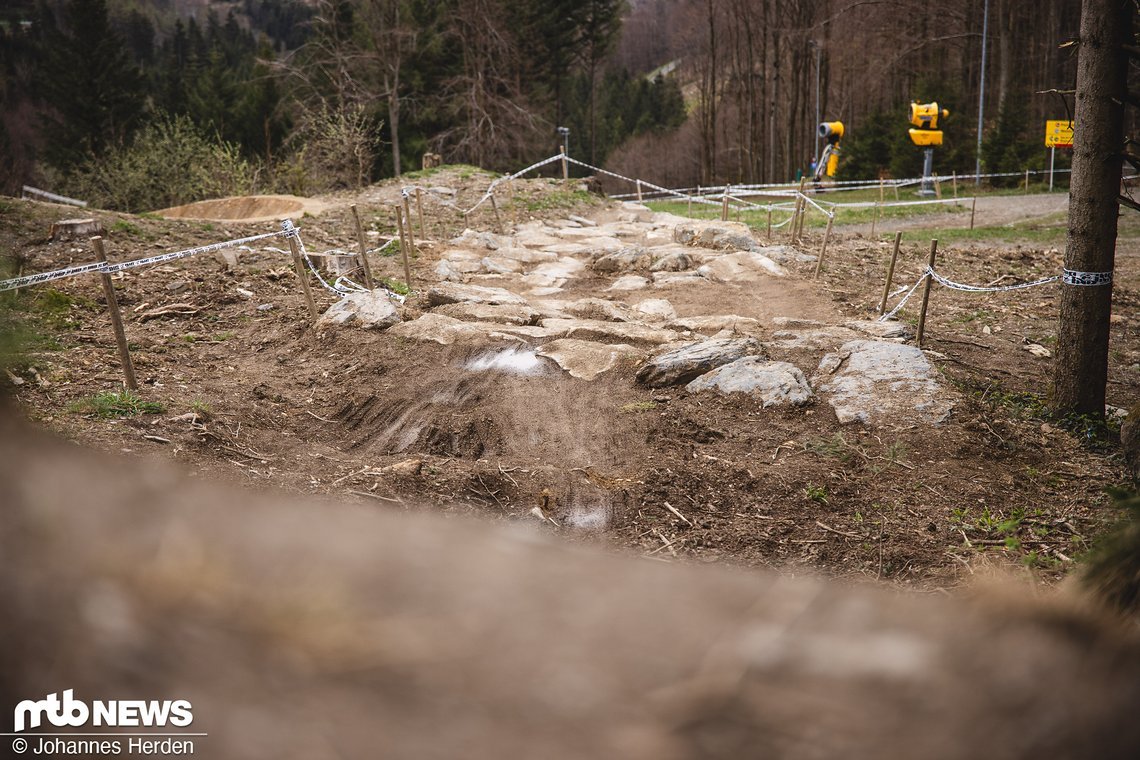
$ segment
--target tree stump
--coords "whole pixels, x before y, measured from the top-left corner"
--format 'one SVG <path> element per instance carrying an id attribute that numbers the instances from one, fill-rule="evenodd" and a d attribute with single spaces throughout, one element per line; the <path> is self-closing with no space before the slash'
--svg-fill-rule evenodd
<path id="1" fill-rule="evenodd" d="M 52 224 L 50 232 L 51 241 L 79 238 L 85 238 L 102 234 L 103 230 L 100 221 L 90 219 L 68 219 L 59 221 Z"/>

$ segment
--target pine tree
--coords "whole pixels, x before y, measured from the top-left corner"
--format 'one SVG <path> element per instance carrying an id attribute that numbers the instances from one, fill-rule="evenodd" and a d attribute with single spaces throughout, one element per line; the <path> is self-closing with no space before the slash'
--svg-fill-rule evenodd
<path id="1" fill-rule="evenodd" d="M 109 25 L 105 0 L 71 0 L 65 8 L 65 28 L 45 34 L 41 54 L 40 82 L 39 89 L 51 110 L 46 118 L 45 131 L 47 139 L 44 156 L 51 165 L 66 173 L 89 159 L 99 157 L 111 147 L 124 145 L 139 124 L 144 112 L 144 83 L 140 73 L 131 61 L 124 41 Z"/>

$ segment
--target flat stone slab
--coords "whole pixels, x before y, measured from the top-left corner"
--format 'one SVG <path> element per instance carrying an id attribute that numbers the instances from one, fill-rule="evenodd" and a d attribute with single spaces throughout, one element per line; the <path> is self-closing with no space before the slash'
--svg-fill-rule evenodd
<path id="1" fill-rule="evenodd" d="M 596 272 L 611 273 L 635 270 L 640 271 L 648 269 L 653 260 L 651 252 L 640 246 L 627 246 L 596 259 L 591 266 Z"/>
<path id="2" fill-rule="evenodd" d="M 696 272 L 702 276 L 717 282 L 754 282 L 766 277 L 786 277 L 786 270 L 768 257 L 754 252 L 738 252 L 724 255 L 705 263 Z"/>
<path id="3" fill-rule="evenodd" d="M 817 256 L 813 254 L 803 252 L 791 246 L 785 245 L 776 245 L 774 246 L 761 246 L 754 249 L 757 253 L 764 255 L 780 264 L 788 264 L 798 262 L 811 262 L 816 260 Z"/>
<path id="4" fill-rule="evenodd" d="M 317 327 L 342 326 L 352 326 L 367 329 L 384 330 L 401 321 L 398 311 L 383 290 L 350 293 L 333 305 L 318 319 Z"/>
<path id="5" fill-rule="evenodd" d="M 501 288 L 453 283 L 441 283 L 429 288 L 427 295 L 427 301 L 430 306 L 437 306 L 454 303 L 468 303 L 489 304 L 493 305 L 508 304 L 527 305 L 526 299 L 516 294 Z"/>
<path id="6" fill-rule="evenodd" d="M 630 307 L 623 303 L 597 298 L 585 298 L 565 305 L 564 310 L 569 314 L 576 318 L 616 322 L 627 322 L 633 318 Z"/>
<path id="7" fill-rule="evenodd" d="M 626 291 L 639 290 L 648 287 L 650 282 L 647 278 L 637 275 L 625 275 L 618 278 L 611 284 L 607 290 L 612 291 Z"/>
<path id="8" fill-rule="evenodd" d="M 810 402 L 814 395 L 803 372 L 793 365 L 785 362 L 771 361 L 755 356 L 748 356 L 718 367 L 692 381 L 686 386 L 686 390 L 692 393 L 711 391 L 722 395 L 745 394 L 760 402 L 764 408 L 782 405 L 802 406 Z"/>
<path id="9" fill-rule="evenodd" d="M 657 323 L 667 322 L 676 318 L 676 312 L 670 301 L 663 299 L 646 299 L 633 305 L 632 309 L 635 315 L 646 321 Z"/>
<path id="10" fill-rule="evenodd" d="M 895 321 L 882 321 L 872 320 L 864 321 L 863 320 L 846 322 L 845 327 L 875 338 L 884 339 L 907 339 L 910 334 L 906 326 L 902 323 Z"/>
<path id="11" fill-rule="evenodd" d="M 761 344 L 753 338 L 719 338 L 699 341 L 655 355 L 638 371 L 636 378 L 638 382 L 654 388 L 688 383 L 715 368 L 750 355 L 761 354 Z"/>
<path id="12" fill-rule="evenodd" d="M 653 282 L 655 287 L 667 287 L 676 285 L 695 286 L 700 286 L 707 285 L 709 280 L 694 272 L 654 272 L 652 275 Z"/>
<path id="13" fill-rule="evenodd" d="M 588 381 L 616 366 L 623 357 L 639 353 L 633 346 L 622 344 L 612 345 L 577 339 L 559 339 L 543 345 L 536 353 L 551 359 L 573 377 Z"/>
<path id="14" fill-rule="evenodd" d="M 509 274 L 518 273 L 523 270 L 523 264 L 516 260 L 496 256 L 494 257 L 486 257 L 481 260 L 480 264 L 482 271 L 492 274 Z"/>
<path id="15" fill-rule="evenodd" d="M 658 344 L 674 342 L 680 338 L 679 334 L 670 330 L 651 327 L 642 324 L 627 322 L 612 322 L 584 319 L 562 319 L 555 318 L 541 320 L 541 326 L 553 330 L 561 331 L 565 337 L 607 342 L 624 342 Z"/>
<path id="16" fill-rule="evenodd" d="M 427 313 L 414 320 L 401 323 L 388 330 L 388 334 L 412 340 L 427 342 L 434 342 L 444 345 L 470 340 L 483 339 L 488 336 L 485 329 L 476 325 L 436 313 Z"/>
<path id="17" fill-rule="evenodd" d="M 495 305 L 463 302 L 459 303 L 449 304 L 436 308 L 433 313 L 440 314 L 456 319 L 469 322 L 487 322 L 517 325 L 535 325 L 541 316 L 538 311 L 525 305 L 511 304 L 505 304 Z"/>
<path id="18" fill-rule="evenodd" d="M 743 333 L 754 333 L 760 331 L 761 323 L 756 319 L 730 314 L 728 315 L 711 315 L 674 319 L 665 325 L 670 329 L 691 331 L 706 334 L 711 334 L 726 330 Z"/>
<path id="19" fill-rule="evenodd" d="M 686 220 L 674 227 L 673 238 L 677 243 L 688 245 L 696 245 L 715 248 L 724 248 L 740 250 L 754 250 L 757 246 L 752 237 L 750 228 L 746 224 L 728 221 Z"/>
<path id="20" fill-rule="evenodd" d="M 525 247 L 516 246 L 501 248 L 494 252 L 494 258 L 509 259 L 523 263 L 530 264 L 538 264 L 557 260 L 558 254 L 547 251 L 535 250 Z"/>
<path id="21" fill-rule="evenodd" d="M 578 259 L 567 257 L 562 257 L 555 261 L 543 263 L 531 270 L 530 274 L 535 275 L 540 275 L 555 278 L 567 278 L 575 276 L 581 273 L 585 268 L 584 263 Z"/>
<path id="22" fill-rule="evenodd" d="M 771 337 L 774 344 L 783 349 L 803 349 L 833 351 L 847 342 L 859 338 L 859 333 L 843 327 L 824 327 L 819 329 L 781 330 L 772 333 Z"/>
<path id="23" fill-rule="evenodd" d="M 529 248 L 544 248 L 548 246 L 557 245 L 563 242 L 559 238 L 554 236 L 552 231 L 548 228 L 536 229 L 519 230 L 512 238 L 517 245 Z"/>
<path id="24" fill-rule="evenodd" d="M 686 252 L 671 252 L 659 258 L 651 265 L 650 270 L 654 272 L 676 272 L 688 270 L 693 266 L 693 260 Z"/>
<path id="25" fill-rule="evenodd" d="M 871 340 L 855 340 L 844 344 L 838 352 L 825 355 L 813 379 L 817 392 L 825 397 L 834 410 L 840 423 L 862 422 L 869 424 L 885 424 L 909 422 L 915 418 L 936 425 L 946 420 L 953 407 L 953 402 L 946 387 L 940 382 L 938 374 L 918 347 L 890 342 Z"/>

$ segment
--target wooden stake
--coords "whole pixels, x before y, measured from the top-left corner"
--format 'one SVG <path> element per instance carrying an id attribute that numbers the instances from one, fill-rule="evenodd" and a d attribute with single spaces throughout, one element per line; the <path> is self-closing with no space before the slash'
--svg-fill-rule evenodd
<path id="1" fill-rule="evenodd" d="M 415 193 L 417 210 L 420 232 L 420 240 L 426 240 L 425 220 L 424 216 L 422 200 L 422 193 L 421 189 L 417 187 Z"/>
<path id="2" fill-rule="evenodd" d="M 875 203 L 875 211 L 873 217 L 871 235 L 873 239 L 876 235 L 877 224 L 879 217 L 881 207 L 880 203 Z"/>
<path id="3" fill-rule="evenodd" d="M 131 358 L 120 311 L 112 279 L 109 273 L 101 273 L 102 283 L 110 314 L 112 325 L 115 335 L 118 351 L 127 389 L 131 391 L 138 391 L 138 386 Z M 96 236 L 90 239 L 99 262 L 107 262 L 102 236 Z"/>
<path id="4" fill-rule="evenodd" d="M 568 162 L 566 158 L 566 153 L 564 145 L 560 145 L 559 150 L 562 157 L 561 161 L 562 173 L 562 177 L 564 180 L 568 180 Z"/>
<path id="5" fill-rule="evenodd" d="M 975 225 L 975 221 L 976 205 L 977 198 L 975 195 L 972 200 L 971 210 L 970 225 L 970 230 L 974 230 Z"/>
<path id="6" fill-rule="evenodd" d="M 636 179 L 636 190 L 638 202 L 640 203 L 643 201 L 642 188 L 642 184 L 640 179 Z"/>
<path id="7" fill-rule="evenodd" d="M 366 287 L 370 290 L 376 289 L 373 279 L 367 255 L 367 251 L 366 240 L 356 204 L 352 204 L 350 207 L 354 219 L 356 231 L 360 248 L 360 259 Z"/>
<path id="8" fill-rule="evenodd" d="M 409 247 L 409 253 L 417 250 L 412 226 L 412 219 L 408 197 L 405 194 L 402 201 L 403 205 L 403 216 Z"/>
<path id="9" fill-rule="evenodd" d="M 511 209 L 512 224 L 517 226 L 518 222 L 518 208 L 515 199 L 513 185 L 514 180 L 512 179 L 507 182 L 509 196 L 508 197 L 508 202 Z"/>
<path id="10" fill-rule="evenodd" d="M 772 232 L 772 207 L 770 203 L 767 209 L 767 240 L 771 242 Z"/>
<path id="11" fill-rule="evenodd" d="M 314 322 L 319 318 L 319 313 L 316 305 L 309 285 L 308 274 L 301 256 L 296 236 L 290 235 L 288 241 L 294 264 L 296 273 L 311 317 Z"/>
<path id="12" fill-rule="evenodd" d="M 952 182 L 954 198 L 957 199 L 958 197 L 958 188 L 956 174 L 956 170 L 952 174 Z"/>
<path id="13" fill-rule="evenodd" d="M 827 225 L 821 250 L 817 262 L 814 275 L 814 279 L 818 279 L 826 253 L 834 219 L 834 212 L 828 219 Z"/>
<path id="14" fill-rule="evenodd" d="M 893 280 L 893 276 L 897 260 L 899 254 L 902 232 L 899 230 L 896 234 L 891 258 L 888 267 L 884 289 L 879 309 L 880 315 L 885 313 L 887 301 Z"/>
<path id="15" fill-rule="evenodd" d="M 489 197 L 496 221 L 499 234 L 503 234 L 504 230 L 502 219 L 498 207 L 495 196 L 492 192 Z"/>
<path id="16" fill-rule="evenodd" d="M 924 335 L 927 312 L 930 294 L 933 283 L 933 277 L 928 276 L 924 284 L 923 296 L 922 301 L 916 335 L 916 345 L 921 347 Z M 933 270 L 935 263 L 938 242 L 937 239 L 932 239 L 928 263 L 928 269 Z"/>
<path id="17" fill-rule="evenodd" d="M 409 260 L 409 250 L 410 246 L 407 235 L 405 233 L 405 221 L 401 207 L 398 204 L 395 208 L 396 212 L 398 230 L 401 244 L 401 249 L 406 283 L 409 289 L 411 288 L 411 276 Z"/>
<path id="18" fill-rule="evenodd" d="M 900 198 L 899 197 L 899 192 L 898 185 L 896 184 L 894 185 L 893 185 L 895 201 L 899 202 Z"/>
<path id="19" fill-rule="evenodd" d="M 936 198 L 940 201 L 942 198 L 942 194 L 941 190 L 940 181 L 937 177 L 934 181 Z"/>
<path id="20" fill-rule="evenodd" d="M 879 202 L 882 203 L 884 202 L 884 181 L 882 177 L 880 177 L 880 195 Z"/>
<path id="21" fill-rule="evenodd" d="M 691 218 L 692 216 L 692 201 L 693 199 L 691 193 L 688 196 L 687 216 Z"/>
<path id="22" fill-rule="evenodd" d="M 1029 169 L 1027 168 L 1025 171 L 1024 193 L 1028 195 L 1029 189 Z"/>
<path id="23" fill-rule="evenodd" d="M 727 221 L 729 216 L 728 203 L 728 199 L 727 186 L 726 186 L 723 193 L 722 200 L 721 217 L 721 221 Z"/>

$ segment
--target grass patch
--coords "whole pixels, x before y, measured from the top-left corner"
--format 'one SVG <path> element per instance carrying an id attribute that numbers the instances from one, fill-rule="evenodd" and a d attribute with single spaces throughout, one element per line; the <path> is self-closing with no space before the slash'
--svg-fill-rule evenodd
<path id="1" fill-rule="evenodd" d="M 110 228 L 110 232 L 123 233 L 132 236 L 138 236 L 142 234 L 142 229 L 137 225 L 129 221 L 120 219 L 115 221 Z"/>
<path id="2" fill-rule="evenodd" d="M 116 392 L 105 392 L 75 402 L 68 407 L 70 412 L 91 415 L 101 419 L 109 419 L 130 417 L 146 414 L 160 414 L 166 410 L 161 403 L 145 400 L 135 392 L 127 390 Z"/>
<path id="3" fill-rule="evenodd" d="M 383 278 L 381 281 L 383 286 L 395 293 L 399 295 L 406 296 L 411 293 L 410 287 L 405 283 L 393 278 Z"/>
<path id="4" fill-rule="evenodd" d="M 593 204 L 598 198 L 585 190 L 552 190 L 554 191 L 529 196 L 524 200 L 525 208 L 532 212 L 571 208 L 584 204 Z"/>

